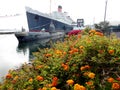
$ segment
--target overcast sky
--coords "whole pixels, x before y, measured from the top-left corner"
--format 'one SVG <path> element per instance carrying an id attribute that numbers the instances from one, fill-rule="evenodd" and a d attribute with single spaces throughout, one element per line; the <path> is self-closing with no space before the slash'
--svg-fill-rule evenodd
<path id="1" fill-rule="evenodd" d="M 75 21 L 78 19 L 76 18 L 83 18 L 85 20 L 85 24 L 92 24 L 97 23 L 104 20 L 105 4 L 106 0 L 51 0 L 51 11 L 56 11 L 59 4 L 60 5 L 63 7 L 63 12 L 68 12 L 68 15 L 72 17 L 71 18 Z M 12 11 L 18 11 L 18 9 L 21 9 L 22 11 L 21 7 L 26 6 L 28 6 L 41 12 L 46 13 L 50 13 L 50 0 L 0 0 L 0 9 L 1 15 L 4 11 L 5 13 L 5 10 L 2 11 L 3 8 L 7 8 L 6 13 L 7 11 L 7 10 L 12 13 Z M 108 0 L 107 7 L 107 11 L 106 20 L 111 22 L 112 21 L 120 21 L 120 13 L 119 11 L 120 7 L 119 3 L 120 5 L 120 0 Z M 10 7 L 14 8 L 11 11 L 10 9 L 9 11 Z M 9 10 L 8 8 L 9 6 Z"/>

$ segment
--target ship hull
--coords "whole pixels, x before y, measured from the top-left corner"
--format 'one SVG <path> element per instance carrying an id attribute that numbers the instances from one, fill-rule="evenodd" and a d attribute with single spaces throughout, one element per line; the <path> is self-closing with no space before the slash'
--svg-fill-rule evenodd
<path id="1" fill-rule="evenodd" d="M 25 32 L 26 30 L 25 31 L 23 27 L 22 32 L 16 32 L 15 34 L 17 38 L 19 41 L 20 42 L 26 42 L 38 40 L 43 39 L 55 39 L 64 37 L 65 34 L 69 32 L 69 31 L 73 29 L 73 26 L 70 24 L 69 24 L 63 20 L 64 21 L 61 21 L 51 17 L 50 15 L 46 14 L 44 14 L 35 10 L 29 9 L 31 8 L 26 8 L 26 17 L 29 31 L 27 32 Z M 51 24 L 53 25 L 51 28 Z M 54 25 L 54 29 L 53 27 Z"/>
<path id="2" fill-rule="evenodd" d="M 50 24 L 52 22 L 54 24 L 56 32 L 57 31 L 64 31 L 66 33 L 73 29 L 73 27 L 74 26 L 70 25 L 67 24 L 53 19 L 38 15 L 34 14 L 35 13 L 26 12 L 27 16 L 28 23 L 28 27 L 30 31 L 39 30 L 45 29 L 46 30 L 49 32 Z"/>
<path id="3" fill-rule="evenodd" d="M 20 42 L 26 42 L 39 41 L 44 39 L 45 40 L 46 39 L 53 40 L 57 39 L 62 38 L 66 35 L 65 34 L 64 32 L 57 32 L 53 33 L 45 32 L 16 32 L 15 35 L 19 41 Z"/>

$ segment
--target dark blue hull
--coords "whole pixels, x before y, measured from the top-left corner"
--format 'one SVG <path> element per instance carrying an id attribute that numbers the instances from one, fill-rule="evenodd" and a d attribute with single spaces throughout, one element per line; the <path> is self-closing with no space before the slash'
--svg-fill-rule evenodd
<path id="1" fill-rule="evenodd" d="M 15 35 L 19 41 L 20 42 L 29 42 L 36 41 L 41 40 L 39 41 L 47 39 L 52 40 L 53 40 L 57 39 L 62 38 L 66 35 L 65 34 L 64 32 L 56 32 L 52 33 L 46 32 L 16 32 Z"/>
<path id="2" fill-rule="evenodd" d="M 37 30 L 42 30 L 43 28 L 49 32 L 49 29 L 51 21 L 52 21 L 55 27 L 56 28 L 54 29 L 60 31 L 58 30 L 62 31 L 61 30 L 66 32 L 64 33 L 66 33 L 73 29 L 73 26 L 63 23 L 59 21 L 55 20 L 42 16 L 32 13 L 28 12 L 26 12 L 27 16 L 29 30 L 31 31 L 32 29 L 32 31 Z"/>
<path id="3" fill-rule="evenodd" d="M 29 31 L 30 32 L 26 32 L 23 27 L 22 32 L 15 33 L 16 36 L 20 42 L 29 42 L 38 40 L 47 39 L 52 39 L 63 38 L 65 34 L 72 30 L 73 28 L 73 27 L 69 21 L 69 24 L 66 20 L 65 22 L 65 19 L 61 21 L 60 19 L 53 18 L 53 17 L 47 14 L 44 14 L 35 10 L 29 9 L 31 8 L 26 8 L 26 15 L 27 23 Z"/>

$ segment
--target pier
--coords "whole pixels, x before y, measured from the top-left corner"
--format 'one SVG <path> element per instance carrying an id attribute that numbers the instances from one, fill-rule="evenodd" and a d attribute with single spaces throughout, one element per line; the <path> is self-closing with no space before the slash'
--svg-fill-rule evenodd
<path id="1" fill-rule="evenodd" d="M 0 35 L 3 34 L 14 34 L 15 32 L 15 31 L 7 29 L 0 29 Z"/>

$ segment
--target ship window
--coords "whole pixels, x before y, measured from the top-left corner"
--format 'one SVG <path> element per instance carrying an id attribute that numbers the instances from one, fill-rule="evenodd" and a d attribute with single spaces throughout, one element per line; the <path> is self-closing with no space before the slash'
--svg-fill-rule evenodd
<path id="1" fill-rule="evenodd" d="M 39 20 L 39 16 L 37 15 L 36 14 L 34 18 L 37 20 Z"/>

